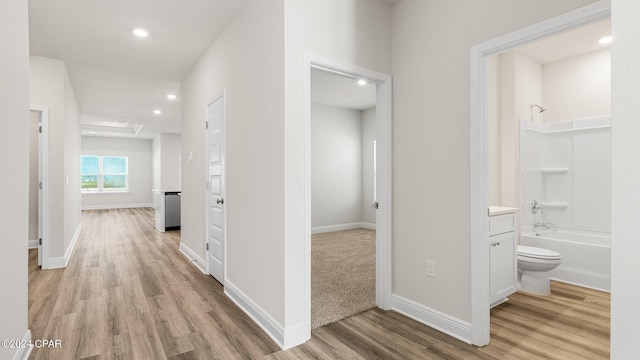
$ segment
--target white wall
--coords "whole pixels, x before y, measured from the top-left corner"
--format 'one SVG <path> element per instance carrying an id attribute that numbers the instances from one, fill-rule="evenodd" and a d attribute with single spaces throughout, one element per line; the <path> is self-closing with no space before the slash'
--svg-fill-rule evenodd
<path id="1" fill-rule="evenodd" d="M 304 309 L 305 290 L 304 263 L 305 256 L 304 241 L 305 234 L 304 179 L 305 130 L 304 125 L 305 112 L 303 91 L 304 87 L 304 57 L 306 53 L 315 54 L 389 74 L 391 73 L 391 11 L 388 4 L 377 0 L 285 0 L 285 25 L 284 29 L 285 43 L 285 72 L 284 169 L 284 238 L 285 314 L 285 326 L 294 329 L 302 329 L 306 317 Z"/>
<path id="2" fill-rule="evenodd" d="M 543 79 L 544 107 L 548 109 L 543 114 L 545 122 L 576 120 L 611 115 L 611 49 L 597 51 L 543 65 Z"/>
<path id="3" fill-rule="evenodd" d="M 64 184 L 64 218 L 65 222 L 64 235 L 64 243 L 65 255 L 68 255 L 72 242 L 78 237 L 81 224 L 81 191 L 80 160 L 80 109 L 65 65 L 63 71 L 64 123 L 64 173 L 65 177 Z"/>
<path id="4" fill-rule="evenodd" d="M 166 189 L 181 190 L 181 178 L 180 174 L 181 160 L 180 158 L 181 150 L 180 134 L 174 134 L 164 133 L 159 135 L 161 138 L 161 175 L 160 184 L 161 189 Z"/>
<path id="5" fill-rule="evenodd" d="M 520 135 L 519 125 L 521 120 L 531 120 L 531 104 L 541 104 L 543 97 L 543 85 L 542 66 L 521 53 L 517 51 L 511 51 L 499 56 L 499 90 L 499 137 L 493 140 L 498 142 L 499 151 L 500 187 L 499 203 L 494 205 L 520 207 L 520 159 L 519 155 L 520 147 L 519 139 Z M 534 111 L 533 121 L 542 122 L 540 114 Z"/>
<path id="6" fill-rule="evenodd" d="M 351 224 L 362 222 L 362 116 L 361 111 L 334 107 L 312 103 L 311 112 L 311 185 L 312 216 L 311 223 L 313 228 Z"/>
<path id="7" fill-rule="evenodd" d="M 155 190 L 176 191 L 180 191 L 181 187 L 181 178 L 180 174 L 181 168 L 181 149 L 180 134 L 162 133 L 152 139 L 153 169 L 153 175 L 152 188 Z"/>
<path id="8" fill-rule="evenodd" d="M 128 157 L 128 182 L 129 191 L 122 193 L 82 193 L 82 209 L 88 209 L 151 206 L 153 202 L 152 189 L 152 147 L 151 140 L 140 139 L 82 136 L 81 155 L 110 156 L 123 156 Z"/>
<path id="9" fill-rule="evenodd" d="M 637 17 L 640 12 L 640 2 L 633 0 L 612 0 L 612 33 L 615 40 L 612 47 L 612 172 L 612 275 L 611 320 L 611 359 L 633 359 L 640 353 L 640 342 L 637 337 L 640 332 L 640 308 L 637 302 L 640 297 L 640 246 L 638 239 L 640 224 L 637 220 L 640 213 L 640 192 L 634 190 L 640 182 L 640 159 L 638 155 L 640 151 L 640 123 L 640 108 L 637 103 L 640 98 L 640 55 L 640 22 Z"/>
<path id="10" fill-rule="evenodd" d="M 79 158 L 80 153 L 79 108 L 63 61 L 35 56 L 30 56 L 30 105 L 45 106 L 49 107 L 49 200 L 50 214 L 49 245 L 49 259 L 55 259 L 56 266 L 61 266 L 60 262 L 69 254 L 70 245 L 81 227 L 80 204 L 80 185 Z"/>
<path id="11" fill-rule="evenodd" d="M 0 339 L 23 339 L 27 333 L 28 319 L 28 276 L 27 249 L 29 192 L 28 188 L 29 170 L 29 95 L 28 16 L 27 2 L 20 0 L 9 0 L 3 2 L 0 14 L 0 33 L 6 34 L 0 38 L 0 44 L 3 54 L 0 58 L 0 141 L 0 153 L 5 154 L 3 161 L 4 169 L 11 169 L 11 176 L 0 176 L 0 185 L 4 191 L 0 208 L 0 229 L 3 239 L 0 243 L 0 280 L 3 289 L 0 301 Z M 0 348 L 0 359 L 5 360 L 12 359 L 17 349 Z"/>
<path id="12" fill-rule="evenodd" d="M 283 34 L 284 14 L 283 1 L 250 0 L 182 81 L 181 87 L 182 101 L 182 203 L 181 246 L 188 247 L 203 261 L 205 257 L 204 238 L 205 185 L 204 122 L 205 106 L 225 90 L 226 124 L 226 261 L 225 290 L 237 289 L 272 319 L 272 323 L 283 329 L 285 324 L 284 211 L 284 99 Z M 188 155 L 193 150 L 193 161 L 188 160 Z"/>
<path id="13" fill-rule="evenodd" d="M 373 143 L 376 138 L 376 109 L 373 108 L 362 111 L 362 222 L 369 224 L 376 224 L 376 209 L 371 205 L 374 200 L 374 152 Z"/>
<path id="14" fill-rule="evenodd" d="M 470 321 L 471 311 L 469 233 L 469 217 L 465 209 L 469 209 L 469 121 L 470 47 L 482 42 L 594 2 L 593 0 L 573 0 L 560 2 L 552 0 L 496 0 L 491 2 L 432 0 L 403 0 L 393 6 L 393 42 L 392 55 L 394 82 L 394 162 L 393 285 L 394 293 L 462 321 Z M 426 259 L 436 260 L 437 278 L 426 277 Z"/>

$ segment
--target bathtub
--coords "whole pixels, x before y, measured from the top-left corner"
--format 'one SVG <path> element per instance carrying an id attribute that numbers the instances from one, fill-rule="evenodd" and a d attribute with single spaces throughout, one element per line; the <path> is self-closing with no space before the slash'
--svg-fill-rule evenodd
<path id="1" fill-rule="evenodd" d="M 593 232 L 569 230 L 557 230 L 555 231 L 539 231 L 537 235 L 531 231 L 523 231 L 520 235 L 520 244 L 549 249 L 560 253 L 562 257 L 562 264 L 550 272 L 551 279 L 599 290 L 610 292 L 611 274 L 611 243 L 610 234 Z"/>

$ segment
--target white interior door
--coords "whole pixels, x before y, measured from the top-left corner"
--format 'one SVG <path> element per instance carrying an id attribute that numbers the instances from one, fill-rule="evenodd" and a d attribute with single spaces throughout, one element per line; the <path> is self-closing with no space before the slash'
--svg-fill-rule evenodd
<path id="1" fill-rule="evenodd" d="M 206 117 L 207 121 L 206 138 L 206 144 L 207 166 L 206 170 L 207 180 L 207 191 L 206 200 L 207 204 L 206 215 L 207 236 L 206 237 L 208 253 L 208 272 L 224 286 L 225 233 L 224 188 L 225 134 L 224 96 L 207 105 Z"/>

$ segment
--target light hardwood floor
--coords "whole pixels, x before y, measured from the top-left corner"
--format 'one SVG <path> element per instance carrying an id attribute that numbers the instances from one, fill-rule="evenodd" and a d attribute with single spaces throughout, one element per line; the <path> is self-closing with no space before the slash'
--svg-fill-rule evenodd
<path id="1" fill-rule="evenodd" d="M 219 282 L 203 274 L 178 251 L 179 232 L 159 233 L 153 228 L 153 209 L 83 211 L 84 228 L 68 267 L 64 269 L 42 271 L 37 268 L 37 251 L 30 250 L 29 273 L 29 326 L 35 339 L 61 339 L 62 349 L 34 349 L 31 359 L 362 359 L 603 359 L 609 358 L 609 294 L 553 282 L 553 296 L 543 297 L 514 294 L 510 301 L 492 310 L 492 342 L 482 349 L 468 345 L 394 312 L 374 309 L 313 331 L 311 341 L 284 352 L 225 296 Z"/>

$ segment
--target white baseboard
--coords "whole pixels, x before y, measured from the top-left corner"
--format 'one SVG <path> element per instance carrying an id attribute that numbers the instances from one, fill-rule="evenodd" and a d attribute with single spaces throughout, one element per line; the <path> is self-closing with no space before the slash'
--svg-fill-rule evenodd
<path id="1" fill-rule="evenodd" d="M 255 322 L 284 350 L 300 345 L 310 339 L 310 333 L 305 330 L 304 324 L 299 324 L 286 329 L 268 313 L 227 279 L 225 279 L 224 290 L 225 294 L 251 318 Z"/>
<path id="2" fill-rule="evenodd" d="M 198 255 L 183 242 L 181 240 L 179 247 L 179 251 L 197 267 L 202 273 L 207 274 L 206 269 L 206 263 L 204 259 Z"/>
<path id="3" fill-rule="evenodd" d="M 376 230 L 376 224 L 374 223 L 362 222 L 361 224 L 361 228 L 363 228 L 371 230 Z"/>
<path id="4" fill-rule="evenodd" d="M 394 310 L 406 316 L 460 340 L 471 345 L 471 324 L 436 310 L 397 295 L 392 295 L 392 306 Z"/>
<path id="5" fill-rule="evenodd" d="M 311 231 L 312 234 L 324 233 L 331 232 L 349 230 L 363 228 L 375 230 L 376 226 L 377 225 L 369 223 L 363 222 L 358 222 L 354 223 L 351 223 L 334 225 L 317 227 L 313 227 Z"/>
<path id="6" fill-rule="evenodd" d="M 39 240 L 29 240 L 28 243 L 28 249 L 37 249 L 39 244 Z"/>
<path id="7" fill-rule="evenodd" d="M 29 357 L 33 348 L 32 346 L 28 346 L 24 347 L 18 347 L 12 359 L 15 360 L 27 360 Z M 31 332 L 28 328 L 25 335 L 23 338 L 23 343 L 27 344 L 31 342 L 31 336 L 32 338 Z"/>
<path id="8" fill-rule="evenodd" d="M 149 207 L 154 209 L 156 205 L 153 203 L 141 203 L 139 204 L 126 204 L 104 205 L 85 205 L 81 206 L 81 210 L 101 210 L 116 209 L 139 208 L 145 208 Z"/>
<path id="9" fill-rule="evenodd" d="M 80 223 L 77 228 L 72 238 L 71 242 L 67 248 L 63 257 L 49 258 L 47 262 L 47 269 L 65 268 L 67 266 L 74 249 L 83 227 L 83 223 Z"/>

